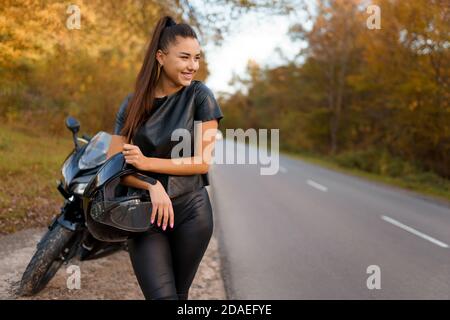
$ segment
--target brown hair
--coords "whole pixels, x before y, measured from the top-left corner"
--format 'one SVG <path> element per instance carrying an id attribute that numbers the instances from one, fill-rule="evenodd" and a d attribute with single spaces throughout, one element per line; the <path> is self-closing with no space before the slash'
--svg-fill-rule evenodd
<path id="1" fill-rule="evenodd" d="M 153 107 L 155 94 L 155 89 L 159 76 L 159 64 L 156 58 L 156 52 L 160 49 L 166 52 L 170 44 L 176 42 L 176 36 L 180 36 L 184 38 L 193 38 L 197 39 L 197 35 L 190 25 L 182 23 L 178 25 L 171 16 L 163 16 L 157 23 L 153 31 L 152 37 L 146 51 L 143 63 L 136 80 L 134 93 L 127 106 L 125 116 L 125 122 L 120 134 L 126 137 L 126 140 L 129 144 L 138 127 L 146 120 Z"/>

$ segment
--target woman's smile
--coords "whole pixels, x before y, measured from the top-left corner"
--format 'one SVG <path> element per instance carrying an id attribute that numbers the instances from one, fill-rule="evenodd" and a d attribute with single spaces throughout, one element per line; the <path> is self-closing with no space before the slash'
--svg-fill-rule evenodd
<path id="1" fill-rule="evenodd" d="M 191 72 L 182 72 L 182 75 L 184 79 L 188 80 L 192 80 L 193 76 L 193 73 Z"/>

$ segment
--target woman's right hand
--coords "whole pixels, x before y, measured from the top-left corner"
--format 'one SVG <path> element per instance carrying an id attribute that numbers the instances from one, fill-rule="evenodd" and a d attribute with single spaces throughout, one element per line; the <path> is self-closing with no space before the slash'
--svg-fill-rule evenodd
<path id="1" fill-rule="evenodd" d="M 156 218 L 158 223 L 158 227 L 162 225 L 164 231 L 169 223 L 172 229 L 174 225 L 174 213 L 171 200 L 159 180 L 155 185 L 150 185 L 148 189 L 149 190 L 152 206 L 151 223 L 153 224 Z"/>

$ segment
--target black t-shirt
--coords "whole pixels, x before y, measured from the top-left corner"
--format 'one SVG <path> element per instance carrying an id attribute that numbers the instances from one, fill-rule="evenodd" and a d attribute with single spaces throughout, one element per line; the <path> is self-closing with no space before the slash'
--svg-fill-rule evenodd
<path id="1" fill-rule="evenodd" d="M 159 180 L 166 190 L 167 190 L 168 180 L 168 176 L 167 174 L 163 174 L 151 172 L 145 172 L 144 174 L 153 178 Z M 155 98 L 153 108 L 150 113 L 149 117 L 152 117 L 154 114 L 164 103 L 167 100 L 168 96 L 164 96 L 166 97 Z M 134 135 L 133 140 L 134 142 L 135 137 Z M 134 187 L 132 191 L 135 191 Z M 148 118 L 147 121 L 149 120 Z"/>
<path id="2" fill-rule="evenodd" d="M 154 106 L 150 113 L 150 116 L 152 116 L 159 107 L 167 100 L 168 96 L 164 96 L 166 97 L 156 97 L 154 101 Z"/>
<path id="3" fill-rule="evenodd" d="M 155 104 L 148 118 L 141 127 L 139 127 L 132 139 L 133 143 L 139 146 L 144 156 L 169 159 L 173 158 L 194 156 L 194 122 L 217 119 L 219 123 L 224 116 L 211 90 L 200 81 L 193 80 L 191 84 L 170 95 L 155 99 Z M 140 172 L 159 180 L 171 198 L 190 191 L 194 191 L 209 184 L 208 174 L 184 175 L 171 175 L 142 171 Z M 125 111 L 132 94 L 129 94 L 122 103 L 117 114 L 114 134 L 119 134 L 125 120 Z M 183 154 L 184 150 L 178 154 L 172 155 L 172 151 L 179 147 L 180 142 L 187 136 L 182 133 L 189 133 L 190 140 L 190 153 Z M 189 141 L 186 141 L 185 146 L 187 146 Z"/>

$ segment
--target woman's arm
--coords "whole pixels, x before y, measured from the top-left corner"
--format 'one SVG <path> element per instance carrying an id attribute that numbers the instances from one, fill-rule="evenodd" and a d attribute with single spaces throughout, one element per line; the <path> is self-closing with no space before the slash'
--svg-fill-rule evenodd
<path id="1" fill-rule="evenodd" d="M 121 184 L 130 187 L 132 187 L 140 189 L 149 190 L 149 189 L 154 186 L 149 183 L 135 177 L 136 176 L 129 175 L 128 175 L 121 177 L 120 185 Z M 157 181 L 159 180 L 154 179 Z"/>
<path id="2" fill-rule="evenodd" d="M 132 175 L 122 176 L 120 184 L 130 187 L 138 188 L 140 189 L 149 190 L 153 185 L 146 181 L 138 178 Z M 118 135 L 112 135 L 111 142 L 107 154 L 107 159 L 123 150 L 123 146 L 125 143 L 125 137 Z M 148 177 L 148 180 L 152 180 L 156 181 L 158 180 Z"/>
<path id="3" fill-rule="evenodd" d="M 193 157 L 189 157 L 170 159 L 153 158 L 151 157 L 147 158 L 148 170 L 153 172 L 170 174 L 175 175 L 181 175 L 204 174 L 208 172 L 212 157 L 212 153 L 215 145 L 215 138 L 217 131 L 218 124 L 217 120 L 213 120 L 209 121 L 201 122 L 201 137 L 196 138 L 195 145 L 196 143 L 196 153 Z"/>
<path id="4" fill-rule="evenodd" d="M 195 143 L 196 144 L 194 157 L 189 157 L 168 159 L 149 157 L 143 156 L 138 147 L 131 145 L 125 145 L 124 150 L 125 151 L 124 155 L 128 162 L 132 164 L 140 170 L 173 175 L 184 175 L 203 174 L 208 172 L 211 161 L 215 143 L 215 136 L 217 132 L 218 122 L 216 119 L 203 122 L 200 129 L 201 135 L 197 137 Z"/>

